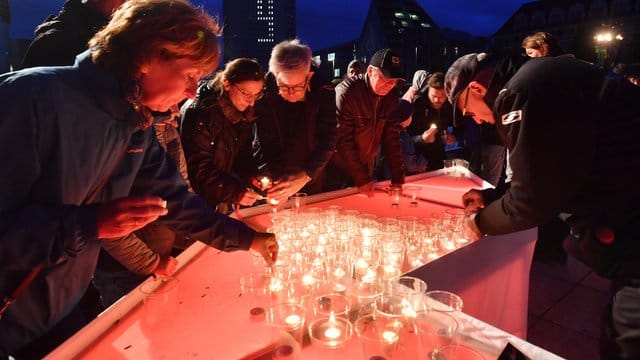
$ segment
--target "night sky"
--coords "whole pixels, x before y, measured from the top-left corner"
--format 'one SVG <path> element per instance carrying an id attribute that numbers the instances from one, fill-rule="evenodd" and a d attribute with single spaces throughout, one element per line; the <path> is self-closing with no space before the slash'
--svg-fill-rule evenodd
<path id="1" fill-rule="evenodd" d="M 365 19 L 370 1 L 364 0 L 297 0 L 297 25 L 298 37 L 315 49 L 319 49 L 355 39 L 359 36 Z M 469 0 L 417 0 L 438 26 L 465 31 L 474 35 L 491 35 L 523 4 L 531 0 L 493 0 L 489 1 Z M 33 28 L 50 14 L 57 13 L 65 0 L 9 0 L 12 15 L 11 36 L 17 38 L 33 38 Z M 191 0 L 197 4 L 203 4 L 213 14 L 220 14 L 222 0 Z"/>

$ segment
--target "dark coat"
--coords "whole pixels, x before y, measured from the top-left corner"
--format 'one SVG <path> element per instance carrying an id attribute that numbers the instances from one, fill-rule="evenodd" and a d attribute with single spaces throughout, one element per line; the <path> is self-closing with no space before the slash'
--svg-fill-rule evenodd
<path id="1" fill-rule="evenodd" d="M 405 120 L 408 115 L 400 104 L 400 95 L 394 89 L 385 96 L 376 95 L 371 89 L 366 73 L 342 81 L 336 88 L 336 103 L 339 122 L 337 152 L 335 156 L 335 164 L 348 171 L 357 186 L 363 185 L 372 181 L 370 164 L 374 161 L 381 145 L 386 153 L 384 154 L 390 169 L 392 184 L 404 184 L 404 164 L 402 150 L 400 142 L 401 121 Z"/>
<path id="2" fill-rule="evenodd" d="M 640 88 L 591 64 L 568 57 L 544 57 L 530 60 L 523 65 L 499 93 L 493 107 L 493 111 L 497 126 L 510 152 L 509 159 L 513 174 L 511 184 L 504 195 L 478 212 L 476 222 L 481 232 L 491 234 L 500 234 L 526 229 L 548 221 L 559 213 L 567 213 L 579 217 L 596 219 L 598 225 L 640 234 L 640 209 L 637 205 L 640 194 L 637 183 L 640 172 L 640 112 L 637 105 L 640 100 Z M 627 259 L 640 260 L 640 246 L 637 238 L 626 243 L 622 240 L 617 242 L 619 260 Z"/>
<path id="3" fill-rule="evenodd" d="M 306 133 L 301 135 L 307 140 L 296 143 L 306 145 L 307 149 L 294 149 L 292 139 L 285 137 L 285 118 L 289 104 L 281 100 L 273 73 L 266 76 L 267 89 L 265 97 L 256 104 L 256 109 L 258 116 L 257 126 L 260 145 L 268 170 L 277 176 L 303 170 L 310 176 L 314 188 L 320 188 L 316 182 L 321 181 L 324 170 L 336 147 L 336 129 L 337 125 L 334 87 L 325 84 L 314 76 L 310 83 L 310 89 L 304 101 L 304 118 Z M 283 160 L 286 153 L 301 151 L 309 154 L 301 167 L 287 162 Z"/>
<path id="4" fill-rule="evenodd" d="M 23 68 L 39 66 L 60 66 L 73 64 L 76 55 L 88 49 L 88 42 L 96 32 L 107 24 L 109 19 L 97 11 L 91 8 L 80 0 L 67 0 L 58 16 L 50 16 L 40 25 L 35 29 L 35 37 L 27 50 L 22 63 Z"/>
<path id="5" fill-rule="evenodd" d="M 249 178 L 258 174 L 261 161 L 254 154 L 252 145 L 254 138 L 255 117 L 251 111 L 244 113 L 239 112 L 231 103 L 226 94 L 222 95 L 219 89 L 213 89 L 206 83 L 198 89 L 198 94 L 194 102 L 189 105 L 185 111 L 182 123 L 182 140 L 185 153 L 190 181 L 194 191 L 204 197 L 213 209 L 221 202 L 237 203 L 240 195 L 247 187 Z"/>

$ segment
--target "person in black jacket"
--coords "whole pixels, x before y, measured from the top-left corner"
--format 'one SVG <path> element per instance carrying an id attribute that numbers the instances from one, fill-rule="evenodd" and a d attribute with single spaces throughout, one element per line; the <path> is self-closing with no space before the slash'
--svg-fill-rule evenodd
<path id="1" fill-rule="evenodd" d="M 337 151 L 332 162 L 347 175 L 362 193 L 373 196 L 373 175 L 375 159 L 381 146 L 390 171 L 392 187 L 404 184 L 404 165 L 402 149 L 400 142 L 401 123 L 411 114 L 412 106 L 411 102 L 405 102 L 410 110 L 405 113 L 400 107 L 400 95 L 396 87 L 405 81 L 402 77 L 400 56 L 390 49 L 383 49 L 377 51 L 372 57 L 366 73 L 346 79 L 336 87 L 336 102 L 339 126 Z"/>
<path id="2" fill-rule="evenodd" d="M 600 274 L 613 280 L 613 301 L 605 314 L 600 345 L 602 358 L 639 359 L 640 354 L 640 208 L 637 204 L 640 194 L 637 182 L 640 165 L 640 111 L 637 106 L 640 96 L 640 89 L 594 65 L 569 57 L 543 57 L 527 61 L 504 86 L 494 87 L 488 79 L 495 77 L 496 62 L 484 54 L 468 54 L 458 59 L 447 72 L 445 82 L 448 100 L 460 110 L 480 122 L 495 123 L 509 150 L 509 161 L 513 173 L 510 186 L 501 197 L 489 203 L 480 191 L 472 190 L 462 197 L 468 211 L 466 223 L 478 238 L 484 234 L 502 234 L 526 229 L 544 223 L 560 213 L 570 226 L 573 234 L 565 239 L 565 249 Z"/>
<path id="3" fill-rule="evenodd" d="M 257 61 L 245 58 L 238 58 L 227 63 L 224 70 L 218 73 L 215 78 L 200 86 L 195 101 L 186 107 L 182 124 L 182 141 L 185 152 L 191 184 L 195 192 L 203 196 L 211 207 L 223 212 L 230 212 L 233 204 L 251 206 L 260 196 L 248 186 L 259 172 L 261 161 L 254 155 L 253 146 L 256 115 L 252 105 L 263 96 L 264 73 Z"/>
<path id="4" fill-rule="evenodd" d="M 123 4 L 127 0 L 67 0 L 57 16 L 50 16 L 40 25 L 35 29 L 35 37 L 29 46 L 22 61 L 22 68 L 41 66 L 58 66 L 71 65 L 75 60 L 76 55 L 86 50 L 88 41 L 95 33 L 106 25 L 113 11 Z"/>
<path id="5" fill-rule="evenodd" d="M 334 90 L 315 75 L 311 49 L 295 39 L 281 42 L 273 48 L 269 62 L 269 72 L 266 78 L 267 88 L 265 96 L 257 103 L 256 108 L 258 114 L 257 133 L 267 170 L 273 178 L 273 186 L 266 195 L 281 202 L 301 190 L 309 194 L 317 193 L 322 191 L 324 179 L 324 169 L 336 146 L 336 118 Z"/>

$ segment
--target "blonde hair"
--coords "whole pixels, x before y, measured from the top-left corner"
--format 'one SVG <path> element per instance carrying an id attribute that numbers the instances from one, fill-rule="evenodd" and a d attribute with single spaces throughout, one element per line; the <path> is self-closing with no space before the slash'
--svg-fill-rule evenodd
<path id="1" fill-rule="evenodd" d="M 203 73 L 207 74 L 213 72 L 219 63 L 220 55 L 220 48 L 218 40 L 220 29 L 217 22 L 202 10 L 195 7 L 186 0 L 128 0 L 113 15 L 110 22 L 89 41 L 93 61 L 115 72 L 124 80 L 132 80 L 143 65 L 155 62 L 183 59 L 191 60 L 199 65 Z"/>
<path id="2" fill-rule="evenodd" d="M 308 71 L 311 69 L 312 59 L 312 52 L 309 46 L 300 43 L 300 39 L 284 40 L 273 47 L 269 61 L 269 71 L 275 74 L 283 72 L 291 72 L 301 70 Z"/>

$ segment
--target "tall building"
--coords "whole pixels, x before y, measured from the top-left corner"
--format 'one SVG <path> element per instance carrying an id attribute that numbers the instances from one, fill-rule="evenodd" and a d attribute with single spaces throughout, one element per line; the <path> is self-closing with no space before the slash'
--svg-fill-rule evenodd
<path id="1" fill-rule="evenodd" d="M 414 72 L 419 69 L 431 71 L 443 71 L 456 59 L 463 54 L 481 49 L 485 46 L 483 41 L 468 34 L 444 28 L 440 28 L 431 17 L 420 5 L 416 0 L 371 0 L 365 21 L 359 37 L 349 42 L 320 50 L 314 53 L 322 63 L 320 70 L 335 77 L 343 77 L 348 63 L 354 59 L 359 59 L 366 63 L 377 50 L 385 48 L 392 48 L 402 56 L 402 71 L 407 80 L 411 81 Z"/>
<path id="2" fill-rule="evenodd" d="M 270 53 L 273 46 L 281 41 L 295 37 L 295 0 L 223 0 L 223 16 L 224 58 L 225 62 L 240 57 L 256 58 L 266 70 Z"/>

